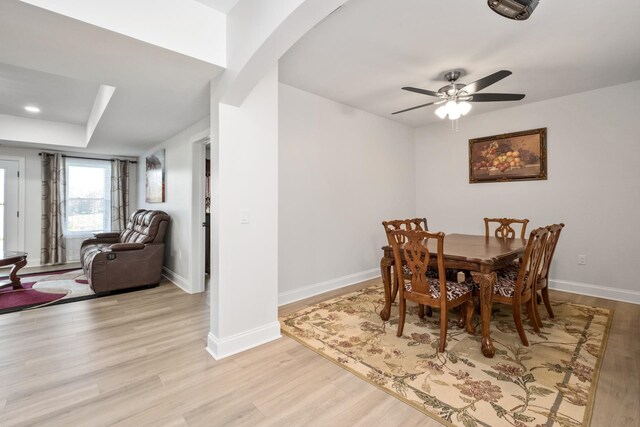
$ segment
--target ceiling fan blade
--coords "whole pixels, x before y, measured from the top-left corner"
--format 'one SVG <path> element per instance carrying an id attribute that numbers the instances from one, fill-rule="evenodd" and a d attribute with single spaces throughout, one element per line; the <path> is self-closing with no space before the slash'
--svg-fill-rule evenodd
<path id="1" fill-rule="evenodd" d="M 507 70 L 501 70 L 467 85 L 460 89 L 460 91 L 465 91 L 470 94 L 477 92 L 507 77 L 513 73 Z"/>
<path id="2" fill-rule="evenodd" d="M 424 107 L 438 103 L 439 102 L 433 102 L 429 103 L 420 105 L 410 108 L 391 113 L 393 115 L 409 111 L 420 108 Z"/>
<path id="3" fill-rule="evenodd" d="M 441 97 L 443 94 L 441 94 L 441 93 L 423 89 L 411 87 L 404 87 L 401 89 L 425 95 L 437 97 Z"/>
<path id="4" fill-rule="evenodd" d="M 484 102 L 507 101 L 517 101 L 522 99 L 526 96 L 523 94 L 517 94 L 487 93 L 482 94 L 476 94 L 470 95 L 469 102 Z"/>

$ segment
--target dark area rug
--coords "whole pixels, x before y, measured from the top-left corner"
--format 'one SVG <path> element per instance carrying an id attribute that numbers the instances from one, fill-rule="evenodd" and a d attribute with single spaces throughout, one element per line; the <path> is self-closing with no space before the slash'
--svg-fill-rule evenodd
<path id="1" fill-rule="evenodd" d="M 11 285 L 0 289 L 0 314 L 2 314 L 47 306 L 96 298 L 111 295 L 132 292 L 155 287 L 158 285 L 151 285 L 95 294 L 91 288 L 81 269 L 67 269 L 56 271 L 20 275 L 22 289 L 14 290 Z M 0 278 L 0 286 L 9 281 L 6 276 Z"/>
<path id="2" fill-rule="evenodd" d="M 37 283 L 44 282 L 51 278 L 67 279 L 70 272 L 73 276 L 80 275 L 83 271 L 76 269 L 68 269 L 63 270 L 21 275 L 20 275 L 22 289 L 15 289 L 11 286 L 7 286 L 0 289 L 0 314 L 32 308 L 50 304 L 63 299 L 68 296 L 71 296 L 72 291 L 67 289 L 63 286 L 55 288 L 47 288 L 40 290 L 33 288 Z M 0 279 L 3 282 L 8 282 L 8 275 Z"/>

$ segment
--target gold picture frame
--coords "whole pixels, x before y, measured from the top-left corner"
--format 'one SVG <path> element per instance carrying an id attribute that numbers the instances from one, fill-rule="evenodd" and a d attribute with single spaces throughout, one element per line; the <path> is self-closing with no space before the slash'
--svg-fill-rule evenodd
<path id="1" fill-rule="evenodd" d="M 469 140 L 469 183 L 500 182 L 535 180 L 547 180 L 547 128 L 539 128 L 530 130 L 472 139 Z"/>

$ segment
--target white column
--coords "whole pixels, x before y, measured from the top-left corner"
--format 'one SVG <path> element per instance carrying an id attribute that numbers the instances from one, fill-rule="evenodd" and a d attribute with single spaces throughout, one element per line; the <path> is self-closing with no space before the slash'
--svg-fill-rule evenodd
<path id="1" fill-rule="evenodd" d="M 277 60 L 309 30 L 347 0 L 271 0 L 267 2 L 252 0 L 241 0 L 227 17 L 227 70 L 211 83 L 211 154 L 212 176 L 211 249 L 211 325 L 207 349 L 216 359 L 228 356 L 278 338 L 281 334 L 277 317 L 278 285 L 278 181 L 278 75 Z M 241 224 L 241 210 L 248 210 L 248 224 Z"/>
<path id="2" fill-rule="evenodd" d="M 219 139 L 217 149 L 218 161 L 213 160 L 215 147 L 212 151 L 212 162 L 218 166 L 217 177 L 214 171 L 214 215 L 213 222 L 217 222 L 217 246 L 212 252 L 218 259 L 211 286 L 211 328 L 208 338 L 208 350 L 216 360 L 281 337 L 277 314 L 278 272 L 278 69 L 277 65 L 262 78 L 240 107 L 219 104 Z"/>

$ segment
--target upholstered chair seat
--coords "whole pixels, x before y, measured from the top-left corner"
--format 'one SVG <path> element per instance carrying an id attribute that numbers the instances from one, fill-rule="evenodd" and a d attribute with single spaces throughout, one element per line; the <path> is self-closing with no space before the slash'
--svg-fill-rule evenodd
<path id="1" fill-rule="evenodd" d="M 450 301 L 458 298 L 472 291 L 472 287 L 465 283 L 459 283 L 450 281 L 446 281 L 447 295 L 447 300 Z M 436 272 L 436 277 L 427 277 L 430 287 L 430 296 L 435 299 L 440 299 L 441 294 L 440 287 L 440 282 Z M 405 292 L 412 292 L 411 281 L 405 281 Z"/>
<path id="2" fill-rule="evenodd" d="M 515 275 L 511 273 L 506 275 L 497 274 L 497 278 L 496 283 L 494 287 L 494 294 L 499 295 L 505 297 L 512 298 L 515 293 L 517 277 L 518 277 L 518 272 L 515 272 Z M 524 281 L 528 280 L 527 279 L 527 274 L 525 274 Z M 522 292 L 526 291 L 524 287 Z"/>

